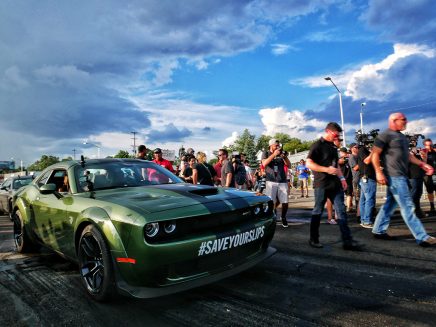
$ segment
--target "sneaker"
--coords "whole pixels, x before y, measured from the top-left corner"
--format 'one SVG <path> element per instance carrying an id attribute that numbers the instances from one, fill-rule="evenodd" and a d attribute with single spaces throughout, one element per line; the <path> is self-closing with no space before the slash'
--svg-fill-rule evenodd
<path id="1" fill-rule="evenodd" d="M 369 223 L 360 223 L 360 226 L 364 228 L 371 229 L 373 228 L 373 224 Z"/>
<path id="2" fill-rule="evenodd" d="M 307 198 L 310 196 L 306 195 L 306 199 Z"/>
<path id="3" fill-rule="evenodd" d="M 309 239 L 309 244 L 311 247 L 318 248 L 323 248 L 323 245 L 321 243 L 310 240 Z"/>
<path id="4" fill-rule="evenodd" d="M 390 234 L 384 233 L 382 234 L 373 234 L 373 235 L 376 239 L 389 240 L 397 240 L 397 237 L 389 235 Z"/>
<path id="5" fill-rule="evenodd" d="M 335 219 L 334 219 L 330 219 L 327 221 L 329 224 L 336 225 L 337 223 Z"/>
<path id="6" fill-rule="evenodd" d="M 421 246 L 424 247 L 435 246 L 436 244 L 436 238 L 431 236 L 429 238 L 424 241 L 418 244 Z"/>
<path id="7" fill-rule="evenodd" d="M 281 222 L 282 220 L 282 225 L 285 229 L 286 228 L 288 227 L 288 223 L 286 219 L 284 218 L 282 218 Z"/>

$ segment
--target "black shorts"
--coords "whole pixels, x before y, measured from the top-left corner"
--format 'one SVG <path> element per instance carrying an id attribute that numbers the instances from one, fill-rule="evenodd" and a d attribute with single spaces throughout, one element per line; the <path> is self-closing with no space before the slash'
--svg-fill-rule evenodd
<path id="1" fill-rule="evenodd" d="M 433 182 L 432 176 L 430 176 L 426 175 L 425 177 L 424 175 L 424 184 L 426 188 L 426 190 L 428 194 L 432 194 L 435 190 L 435 186 Z"/>

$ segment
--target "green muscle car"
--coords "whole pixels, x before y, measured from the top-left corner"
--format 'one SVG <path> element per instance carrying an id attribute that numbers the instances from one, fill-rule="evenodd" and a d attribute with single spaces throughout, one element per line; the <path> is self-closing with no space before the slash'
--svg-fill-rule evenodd
<path id="1" fill-rule="evenodd" d="M 62 162 L 48 167 L 29 185 L 22 188 L 15 194 L 13 208 L 15 244 L 19 252 L 36 251 L 41 244 L 78 263 L 81 279 L 88 294 L 97 301 L 108 300 L 118 293 L 141 298 L 155 297 L 185 290 L 218 280 L 245 270 L 276 252 L 269 245 L 275 230 L 275 215 L 270 197 L 231 188 L 224 188 L 187 184 L 164 168 L 152 162 L 134 159 L 105 159 L 80 161 Z"/>

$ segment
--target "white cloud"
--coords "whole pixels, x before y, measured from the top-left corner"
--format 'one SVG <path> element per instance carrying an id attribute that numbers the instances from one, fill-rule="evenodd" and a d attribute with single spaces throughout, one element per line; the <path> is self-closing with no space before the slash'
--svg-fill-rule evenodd
<path id="1" fill-rule="evenodd" d="M 316 119 L 308 119 L 302 111 L 287 111 L 282 107 L 278 107 L 276 108 L 266 108 L 259 111 L 264 128 L 263 134 L 272 136 L 278 133 L 284 133 L 288 134 L 292 137 L 296 137 L 305 140 L 311 140 L 317 138 L 327 123 Z"/>
<path id="2" fill-rule="evenodd" d="M 352 97 L 354 99 L 360 99 L 364 98 L 368 100 L 382 101 L 386 99 L 388 96 L 396 91 L 396 83 L 392 83 L 391 77 L 388 73 L 391 68 L 402 59 L 414 55 L 421 55 L 428 58 L 433 58 L 436 54 L 435 50 L 425 45 L 409 44 L 394 44 L 394 53 L 386 57 L 385 59 L 378 63 L 365 65 L 358 70 L 352 73 L 346 88 L 345 94 Z M 349 76 L 351 72 L 347 72 L 347 76 Z"/>
<path id="3" fill-rule="evenodd" d="M 2 78 L 0 78 L 0 88 L 7 90 L 21 89 L 29 85 L 29 83 L 25 77 L 22 74 L 20 70 L 17 66 L 11 66 L 5 70 L 4 74 Z"/>
<path id="4" fill-rule="evenodd" d="M 407 130 L 406 128 L 405 133 L 412 134 L 422 134 L 426 136 L 431 134 L 434 133 L 434 126 L 436 126 L 436 118 L 434 117 L 427 117 L 429 118 L 410 121 L 409 121 L 407 125 Z"/>
<path id="5" fill-rule="evenodd" d="M 402 81 L 397 74 L 392 74 L 393 69 L 407 58 L 413 56 L 420 56 L 426 58 L 436 58 L 436 49 L 430 47 L 426 45 L 410 44 L 396 44 L 392 47 L 394 52 L 379 62 L 372 64 L 357 64 L 352 68 L 345 69 L 341 72 L 335 75 L 330 76 L 338 87 L 346 96 L 350 96 L 353 100 L 366 99 L 366 100 L 383 101 L 387 99 L 393 94 L 399 92 L 401 85 L 405 85 L 405 81 Z M 299 85 L 313 88 L 326 87 L 331 87 L 331 82 L 325 80 L 326 75 L 319 75 L 290 80 L 289 84 Z"/>
<path id="6" fill-rule="evenodd" d="M 272 49 L 271 50 L 272 54 L 276 55 L 277 56 L 287 54 L 293 47 L 289 45 L 285 44 L 273 44 L 271 45 Z"/>
<path id="7" fill-rule="evenodd" d="M 236 132 L 234 131 L 229 137 L 222 141 L 222 146 L 226 146 L 227 147 L 233 145 L 239 136 L 238 132 Z"/>
<path id="8" fill-rule="evenodd" d="M 70 65 L 63 66 L 44 66 L 35 70 L 34 73 L 38 80 L 44 83 L 52 85 L 57 85 L 61 83 L 64 83 L 69 86 L 82 88 L 86 85 L 84 84 L 89 82 L 91 78 L 89 73 L 78 69 L 77 67 Z"/>

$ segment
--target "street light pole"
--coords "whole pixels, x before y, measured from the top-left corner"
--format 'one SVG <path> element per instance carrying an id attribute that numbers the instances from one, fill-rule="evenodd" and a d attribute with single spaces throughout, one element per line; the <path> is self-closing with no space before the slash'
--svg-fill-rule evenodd
<path id="1" fill-rule="evenodd" d="M 135 131 L 129 133 L 133 134 L 133 149 L 134 157 L 136 158 L 137 149 L 136 148 L 136 136 L 137 132 Z"/>
<path id="2" fill-rule="evenodd" d="M 345 131 L 344 124 L 343 112 L 342 99 L 342 94 L 341 92 L 333 81 L 330 77 L 325 77 L 325 80 L 330 81 L 336 89 L 339 95 L 340 112 L 341 118 L 341 122 L 343 141 L 343 146 L 346 147 Z"/>
<path id="3" fill-rule="evenodd" d="M 365 102 L 361 103 L 360 117 L 361 133 L 363 133 L 363 107 L 366 106 L 366 102 Z"/>
<path id="4" fill-rule="evenodd" d="M 96 147 L 97 147 L 97 159 L 101 158 L 100 157 L 100 146 L 96 145 L 98 144 L 91 143 L 86 140 L 82 143 L 85 145 L 90 144 L 88 145 L 92 145 Z"/>

